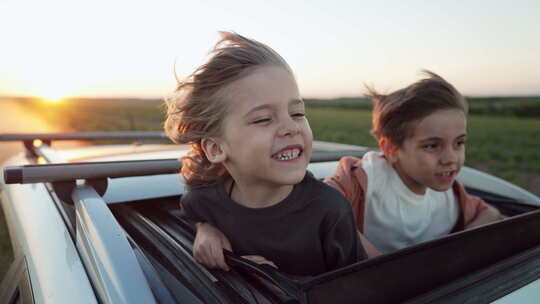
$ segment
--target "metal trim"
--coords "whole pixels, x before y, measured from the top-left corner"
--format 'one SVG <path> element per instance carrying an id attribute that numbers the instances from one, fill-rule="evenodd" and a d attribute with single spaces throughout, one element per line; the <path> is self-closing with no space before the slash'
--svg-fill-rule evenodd
<path id="1" fill-rule="evenodd" d="M 77 247 L 86 266 L 87 271 L 92 279 L 96 292 L 103 303 L 156 303 L 154 296 L 132 249 L 123 230 L 118 223 L 103 200 L 91 186 L 86 185 L 77 187 L 73 192 L 72 197 L 76 207 Z"/>
<path id="2" fill-rule="evenodd" d="M 97 179 L 152 175 L 178 173 L 182 163 L 176 159 L 161 159 L 159 160 L 121 161 L 103 162 L 58 163 L 37 165 L 11 166 L 4 168 L 4 178 L 6 184 L 14 184 L 19 183 L 23 184 L 32 183 L 49 182 L 68 181 L 80 179 Z M 336 161 L 345 156 L 353 156 L 360 157 L 366 152 L 362 151 L 347 150 L 349 151 L 319 151 L 313 152 L 310 162 L 312 163 L 332 161 Z"/>
<path id="3" fill-rule="evenodd" d="M 0 134 L 0 141 L 26 141 L 39 140 L 49 142 L 59 140 L 91 140 L 128 139 L 138 140 L 145 139 L 168 139 L 164 132 L 150 131 L 141 131 L 135 132 L 129 131 L 127 132 L 88 132 L 66 133 L 8 133 Z"/>

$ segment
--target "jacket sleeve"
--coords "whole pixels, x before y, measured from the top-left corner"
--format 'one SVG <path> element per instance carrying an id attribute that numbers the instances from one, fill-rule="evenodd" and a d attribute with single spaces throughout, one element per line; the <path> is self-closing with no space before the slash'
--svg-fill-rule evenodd
<path id="1" fill-rule="evenodd" d="M 325 182 L 342 193 L 351 205 L 357 228 L 360 232 L 363 232 L 364 222 L 365 198 L 365 194 L 367 190 L 367 176 L 361 166 L 361 160 L 354 157 L 343 157 L 340 161 L 338 167 L 332 176 L 326 177 Z"/>
<path id="2" fill-rule="evenodd" d="M 453 185 L 453 189 L 458 201 L 460 209 L 460 216 L 452 232 L 464 230 L 464 228 L 478 216 L 483 210 L 487 208 L 486 203 L 481 199 L 475 196 L 469 195 L 465 190 L 463 186 L 456 180 Z"/>

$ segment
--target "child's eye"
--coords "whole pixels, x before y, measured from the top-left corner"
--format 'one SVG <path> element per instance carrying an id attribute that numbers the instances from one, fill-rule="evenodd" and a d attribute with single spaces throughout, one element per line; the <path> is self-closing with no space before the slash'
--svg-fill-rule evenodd
<path id="1" fill-rule="evenodd" d="M 261 118 L 257 119 L 251 122 L 253 124 L 260 124 L 267 123 L 271 121 L 271 118 Z"/>
<path id="2" fill-rule="evenodd" d="M 432 150 L 437 149 L 439 145 L 434 143 L 432 144 L 426 144 L 422 146 L 422 148 L 428 150 Z"/>
<path id="3" fill-rule="evenodd" d="M 293 113 L 291 116 L 295 118 L 301 118 L 305 117 L 305 113 L 299 112 L 297 113 Z"/>

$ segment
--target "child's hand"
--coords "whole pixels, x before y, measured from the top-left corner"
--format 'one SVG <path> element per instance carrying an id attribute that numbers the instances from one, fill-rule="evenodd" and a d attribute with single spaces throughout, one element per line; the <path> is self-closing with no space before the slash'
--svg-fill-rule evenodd
<path id="1" fill-rule="evenodd" d="M 261 256 L 255 255 L 246 255 L 241 257 L 251 261 L 258 264 L 266 264 L 278 269 L 278 267 L 272 262 Z"/>
<path id="2" fill-rule="evenodd" d="M 360 232 L 359 231 L 357 232 L 363 246 L 368 256 L 368 258 L 372 258 L 378 256 L 382 254 L 364 235 Z"/>
<path id="3" fill-rule="evenodd" d="M 206 223 L 196 223 L 197 231 L 193 248 L 193 254 L 196 260 L 207 267 L 213 269 L 221 269 L 226 271 L 230 270 L 229 266 L 226 264 L 223 252 L 223 248 L 232 251 L 230 242 L 222 232 L 210 224 Z"/>
<path id="4" fill-rule="evenodd" d="M 482 225 L 501 220 L 501 215 L 499 211 L 495 208 L 487 204 L 487 208 L 480 212 L 475 219 L 468 224 L 465 228 L 466 229 L 471 229 Z"/>

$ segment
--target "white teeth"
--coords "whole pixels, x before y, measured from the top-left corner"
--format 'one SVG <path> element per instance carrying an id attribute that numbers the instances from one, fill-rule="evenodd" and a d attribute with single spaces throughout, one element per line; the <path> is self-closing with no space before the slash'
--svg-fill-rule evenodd
<path id="1" fill-rule="evenodd" d="M 300 150 L 298 149 L 289 149 L 291 150 L 287 150 L 283 151 L 273 157 L 279 160 L 290 160 L 298 157 L 300 153 Z"/>
<path id="2" fill-rule="evenodd" d="M 448 177 L 452 175 L 452 171 L 448 171 L 450 172 L 443 172 L 437 175 L 439 175 L 444 177 Z"/>

